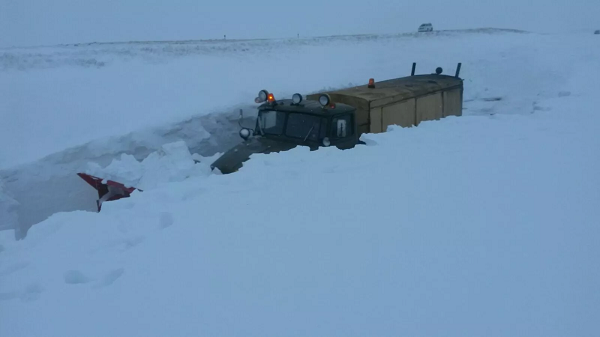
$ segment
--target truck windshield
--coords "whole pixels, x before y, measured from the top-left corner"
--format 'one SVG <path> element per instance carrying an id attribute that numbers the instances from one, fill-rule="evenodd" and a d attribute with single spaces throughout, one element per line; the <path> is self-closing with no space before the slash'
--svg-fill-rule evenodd
<path id="1" fill-rule="evenodd" d="M 258 121 L 258 131 L 265 134 L 278 135 L 282 135 L 285 121 L 285 113 L 271 110 L 266 111 L 261 111 Z"/>
<path id="2" fill-rule="evenodd" d="M 303 140 L 317 141 L 325 136 L 326 128 L 326 120 L 327 119 L 311 115 L 296 113 L 290 113 L 288 119 L 286 130 L 286 135 L 293 138 L 299 138 Z"/>
<path id="3" fill-rule="evenodd" d="M 321 117 L 299 113 L 289 113 L 286 126 L 286 113 L 272 110 L 265 110 L 260 112 L 257 122 L 257 129 L 260 134 L 271 135 L 284 135 L 288 137 L 309 141 L 318 141 L 326 136 L 327 128 L 327 119 Z"/>

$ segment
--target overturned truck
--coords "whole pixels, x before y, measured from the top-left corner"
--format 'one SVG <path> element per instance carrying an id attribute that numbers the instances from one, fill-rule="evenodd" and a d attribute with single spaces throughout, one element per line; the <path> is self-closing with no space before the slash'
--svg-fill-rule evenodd
<path id="1" fill-rule="evenodd" d="M 254 153 L 269 153 L 289 150 L 298 146 L 306 146 L 313 150 L 323 147 L 335 146 L 340 149 L 349 149 L 361 143 L 360 136 L 365 133 L 384 133 L 391 124 L 406 127 L 418 126 L 423 121 L 436 120 L 450 116 L 462 116 L 463 80 L 459 77 L 461 64 L 459 63 L 453 76 L 442 74 L 443 70 L 439 68 L 432 74 L 415 75 L 416 64 L 414 62 L 410 76 L 375 82 L 373 78 L 365 85 L 307 95 L 306 99 L 299 93 L 293 95 L 291 99 L 277 100 L 272 92 L 261 90 L 254 103 L 260 103 L 255 124 L 251 127 L 242 127 L 241 122 L 243 115 L 240 110 L 240 133 L 243 141 L 226 152 L 210 165 L 224 174 L 236 172 Z M 98 212 L 103 202 L 128 197 L 136 188 L 82 173 L 78 175 L 98 191 Z"/>

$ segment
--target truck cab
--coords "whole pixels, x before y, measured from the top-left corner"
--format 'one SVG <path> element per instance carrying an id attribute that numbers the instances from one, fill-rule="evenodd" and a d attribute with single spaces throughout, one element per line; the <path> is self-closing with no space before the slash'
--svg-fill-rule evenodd
<path id="1" fill-rule="evenodd" d="M 355 108 L 349 105 L 332 102 L 328 94 L 321 94 L 317 100 L 305 100 L 303 96 L 297 93 L 290 99 L 276 100 L 273 94 L 265 90 L 261 90 L 254 102 L 262 104 L 258 107 L 257 118 L 253 129 L 243 127 L 238 134 L 243 138 L 243 142 L 227 151 L 211 165 L 212 169 L 218 168 L 221 173 L 226 174 L 236 172 L 253 153 L 269 153 L 289 150 L 297 146 L 306 146 L 313 150 L 323 147 L 334 146 L 340 149 L 348 149 L 354 147 L 359 141 L 356 125 Z"/>

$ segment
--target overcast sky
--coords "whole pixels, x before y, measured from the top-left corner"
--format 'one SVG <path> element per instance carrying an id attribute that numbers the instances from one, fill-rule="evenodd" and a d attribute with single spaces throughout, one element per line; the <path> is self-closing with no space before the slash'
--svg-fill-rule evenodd
<path id="1" fill-rule="evenodd" d="M 145 40 L 200 39 L 222 38 L 225 33 L 229 39 L 240 38 L 268 38 L 323 35 L 367 33 L 391 33 L 413 31 L 423 22 L 431 22 L 435 29 L 447 29 L 484 27 L 513 28 L 543 32 L 568 32 L 600 29 L 600 0 L 445 0 L 410 1 L 404 0 L 308 0 L 300 1 L 246 0 L 171 0 L 167 1 L 143 0 L 0 0 L 0 47 L 16 46 L 49 45 L 63 43 Z"/>

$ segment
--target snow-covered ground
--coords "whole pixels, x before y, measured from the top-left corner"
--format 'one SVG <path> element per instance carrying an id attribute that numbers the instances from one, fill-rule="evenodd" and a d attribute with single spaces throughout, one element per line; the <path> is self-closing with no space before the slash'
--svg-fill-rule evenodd
<path id="1" fill-rule="evenodd" d="M 207 157 L 221 152 L 238 142 L 237 109 L 244 108 L 248 117 L 254 113 L 254 98 L 259 89 L 268 88 L 279 97 L 365 83 L 369 78 L 384 79 L 408 75 L 412 62 L 418 62 L 417 71 L 430 73 L 439 65 L 452 74 L 458 61 L 464 63 L 461 74 L 465 79 L 465 115 L 478 115 L 498 112 L 509 114 L 533 111 L 541 97 L 556 94 L 556 85 L 566 79 L 571 69 L 569 52 L 584 53 L 595 36 L 580 35 L 555 36 L 483 29 L 452 31 L 429 34 L 369 35 L 280 40 L 151 42 L 77 45 L 37 48 L 5 49 L 0 52 L 0 158 L 0 180 L 4 181 L 5 190 L 18 204 L 18 222 L 24 233 L 32 225 L 59 211 L 95 210 L 96 192 L 74 174 L 85 169 L 90 161 L 105 166 L 123 153 L 132 154 L 140 161 L 165 143 L 184 140 L 193 152 Z"/>
<path id="2" fill-rule="evenodd" d="M 145 162 L 146 175 L 163 180 L 130 198 L 104 204 L 102 213 L 79 211 L 58 213 L 31 228 L 25 240 L 15 241 L 11 232 L 0 231 L 0 336 L 24 336 L 307 335 L 532 336 L 594 336 L 600 329 L 600 269 L 598 265 L 600 224 L 600 153 L 598 75 L 600 71 L 600 48 L 594 35 L 549 35 L 510 33 L 454 33 L 426 36 L 347 37 L 296 41 L 218 42 L 228 48 L 206 51 L 195 44 L 156 44 L 149 52 L 139 45 L 103 45 L 3 51 L 2 101 L 1 178 L 8 207 L 20 206 L 19 221 L 35 212 L 35 202 L 48 212 L 94 207 L 94 193 L 75 177 L 80 189 L 64 186 L 75 172 L 87 168 L 90 161 L 106 165 L 125 152 L 140 158 L 167 145 Z M 210 174 L 208 159 L 194 165 L 193 153 L 210 156 L 238 140 L 234 110 L 241 106 L 251 112 L 256 91 L 265 88 L 280 96 L 302 93 L 406 75 L 415 60 L 418 72 L 432 72 L 437 65 L 452 73 L 457 62 L 463 62 L 462 76 L 465 80 L 465 116 L 424 123 L 418 127 L 362 137 L 366 144 L 344 152 L 330 148 L 313 152 L 300 148 L 284 153 L 254 156 L 239 172 L 229 175 Z M 87 68 L 72 60 L 92 59 L 103 66 Z M 183 139 L 192 151 L 180 151 Z M 175 56 L 171 48 L 184 50 Z"/>

